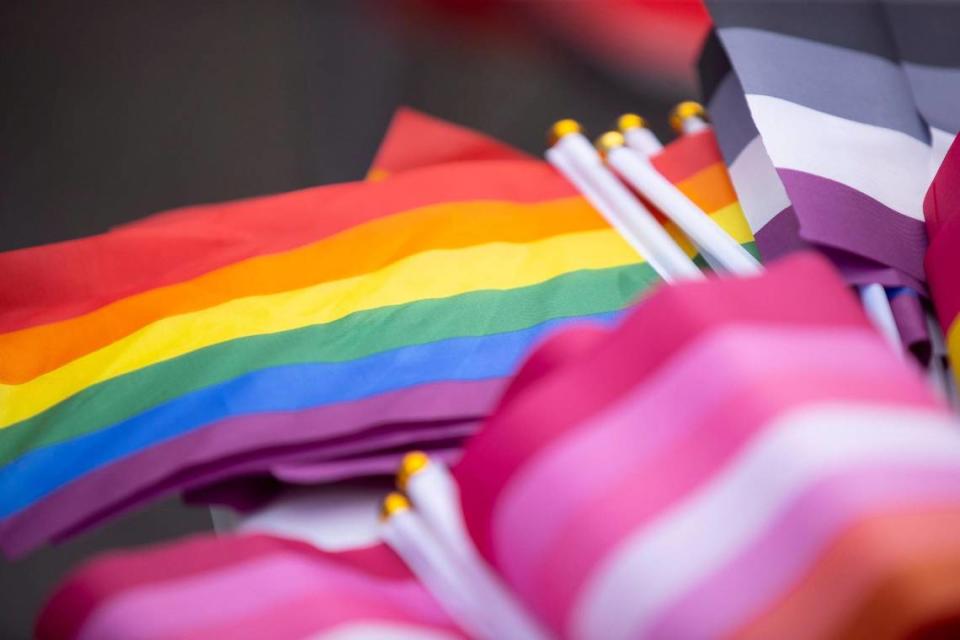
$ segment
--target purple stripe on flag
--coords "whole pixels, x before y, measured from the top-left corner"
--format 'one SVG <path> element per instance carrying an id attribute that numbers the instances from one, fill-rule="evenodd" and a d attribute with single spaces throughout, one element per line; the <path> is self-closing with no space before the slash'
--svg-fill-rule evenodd
<path id="1" fill-rule="evenodd" d="M 288 487 L 272 476 L 263 474 L 233 478 L 184 492 L 183 499 L 189 505 L 215 505 L 227 507 L 241 513 L 248 513 L 264 507 L 285 493 Z M 311 474 L 310 484 L 317 484 L 322 477 L 324 482 L 332 482 L 336 479 L 343 479 L 344 470 L 350 471 L 350 479 L 372 480 L 377 476 L 389 476 L 395 474 L 403 454 L 393 453 L 364 459 L 359 466 L 356 459 L 334 460 L 303 467 L 298 471 Z M 458 462 L 463 451 L 460 446 L 452 449 L 430 448 L 430 456 L 451 466 Z M 383 479 L 375 481 L 375 486 L 383 486 Z M 297 480 L 304 479 L 302 474 Z"/>
<path id="2" fill-rule="evenodd" d="M 359 401 L 303 411 L 247 415 L 215 423 L 119 460 L 77 479 L 0 524 L 0 547 L 10 556 L 19 555 L 82 524 L 86 526 L 173 487 L 164 486 L 170 476 L 188 468 L 258 449 L 310 443 L 317 440 L 350 435 L 358 430 L 391 423 L 457 419 L 488 414 L 502 391 L 507 379 L 429 384 L 384 394 Z"/>
<path id="3" fill-rule="evenodd" d="M 895 269 L 853 254 L 823 246 L 820 252 L 828 257 L 841 272 L 847 282 L 853 285 L 864 285 L 878 283 L 888 287 L 907 287 L 926 296 L 927 289 L 924 283 Z"/>
<path id="4" fill-rule="evenodd" d="M 184 504 L 199 506 L 220 506 L 229 508 L 240 513 L 247 514 L 264 507 L 279 497 L 284 491 L 284 485 L 271 475 L 255 475 L 229 478 L 224 481 L 184 491 L 181 496 Z"/>
<path id="5" fill-rule="evenodd" d="M 317 467 L 325 464 L 332 481 L 345 479 L 351 468 L 356 468 L 363 477 L 371 474 L 362 463 L 368 459 L 373 461 L 382 459 L 386 454 L 376 446 L 380 444 L 392 454 L 397 450 L 422 449 L 433 452 L 435 446 L 450 446 L 451 442 L 460 445 L 467 435 L 474 432 L 482 420 L 476 418 L 469 421 L 462 421 L 435 428 L 432 439 L 420 423 L 397 423 L 380 427 L 381 434 L 370 438 L 370 442 L 365 442 L 364 433 L 348 438 L 354 442 L 344 445 L 334 445 L 329 453 L 324 451 L 323 443 L 279 455 L 281 462 L 286 457 L 293 459 L 314 455 Z M 268 451 L 259 451 L 245 457 L 239 462 L 217 462 L 199 467 L 192 467 L 170 475 L 158 482 L 144 487 L 120 500 L 85 514 L 55 533 L 37 542 L 53 541 L 58 542 L 74 536 L 118 514 L 137 507 L 155 497 L 180 491 L 185 492 L 241 477 L 260 477 L 272 480 L 271 467 L 278 461 L 276 456 Z M 336 453 L 353 449 L 354 455 L 341 459 L 335 457 Z M 381 433 L 385 430 L 394 430 L 395 434 Z M 396 446 L 405 440 L 406 446 Z M 339 462 L 350 463 L 337 466 Z M 322 462 L 327 457 L 333 459 Z"/>
<path id="6" fill-rule="evenodd" d="M 185 492 L 183 498 L 186 503 L 194 505 L 213 505 L 224 506 L 243 513 L 249 513 L 265 506 L 286 492 L 286 486 L 271 475 L 256 475 L 230 478 L 224 481 Z M 332 482 L 347 475 L 351 478 L 369 478 L 394 474 L 402 457 L 403 453 L 394 453 L 357 460 L 353 459 L 329 461 L 301 468 L 302 474 L 310 474 L 310 484 L 321 482 Z M 457 463 L 462 453 L 461 447 L 446 449 L 431 447 L 430 452 L 431 457 L 442 461 L 450 467 Z M 306 476 L 301 474 L 296 480 L 303 481 Z"/>
<path id="7" fill-rule="evenodd" d="M 357 469 L 360 477 L 374 474 L 367 469 L 380 469 L 373 462 L 365 466 L 364 461 L 382 460 L 388 455 L 399 456 L 411 449 L 424 449 L 432 453 L 435 447 L 460 446 L 467 436 L 474 433 L 482 420 L 481 415 L 459 420 L 408 422 L 393 422 L 342 437 L 281 446 L 265 446 L 181 469 L 119 501 L 104 507 L 55 535 L 54 540 L 66 539 L 118 513 L 135 507 L 154 497 L 178 491 L 186 492 L 239 477 L 259 476 L 270 478 L 277 466 L 289 463 L 308 462 L 323 467 L 331 481 L 346 479 L 350 468 Z"/>
<path id="8" fill-rule="evenodd" d="M 793 252 L 811 248 L 809 244 L 803 241 L 799 233 L 799 222 L 792 205 L 777 214 L 754 234 L 758 249 L 764 262 L 775 260 Z"/>
<path id="9" fill-rule="evenodd" d="M 350 478 L 391 475 L 395 474 L 403 457 L 409 450 L 404 450 L 353 459 L 322 461 L 314 463 L 304 463 L 296 465 L 282 466 L 274 470 L 274 475 L 283 482 L 307 485 L 338 481 Z M 455 440 L 433 442 L 429 448 L 423 447 L 434 457 L 449 465 L 455 464 L 462 450 L 462 441 Z"/>
<path id="10" fill-rule="evenodd" d="M 51 537 L 55 541 L 65 540 L 120 512 L 136 507 L 153 497 L 177 491 L 187 492 L 222 483 L 228 483 L 237 478 L 263 478 L 271 485 L 279 485 L 273 478 L 275 464 L 312 460 L 312 464 L 326 474 L 329 482 L 347 479 L 355 469 L 358 477 L 364 477 L 380 473 L 386 459 L 395 460 L 411 449 L 421 449 L 433 452 L 438 448 L 445 450 L 455 445 L 459 448 L 468 434 L 474 434 L 482 419 L 475 417 L 468 420 L 437 423 L 392 423 L 373 430 L 373 434 L 367 431 L 342 439 L 329 446 L 324 442 L 288 446 L 277 452 L 272 448 L 253 451 L 248 454 L 184 469 L 121 500 L 90 514 Z M 318 474 L 314 484 L 324 481 Z M 264 497 L 253 496 L 253 500 Z"/>
<path id="11" fill-rule="evenodd" d="M 888 287 L 908 287 L 925 295 L 926 288 L 923 282 L 898 270 L 848 252 L 828 247 L 819 246 L 820 252 L 827 256 L 843 275 L 845 280 L 852 285 L 862 285 L 878 283 Z M 810 249 L 812 245 L 804 241 L 800 236 L 798 220 L 792 206 L 788 207 L 775 216 L 754 235 L 762 258 L 766 261 L 774 260 L 796 251 Z"/>
<path id="12" fill-rule="evenodd" d="M 902 291 L 892 296 L 890 302 L 892 311 L 903 343 L 916 358 L 924 365 L 928 364 L 931 356 L 931 341 L 927 326 L 925 311 L 918 295 L 912 291 Z"/>
<path id="13" fill-rule="evenodd" d="M 188 489 L 184 493 L 184 501 L 193 505 L 213 505 L 226 506 L 240 512 L 247 513 L 260 509 L 283 493 L 289 485 L 313 485 L 333 483 L 346 480 L 355 481 L 383 476 L 391 476 L 395 474 L 404 455 L 412 449 L 427 451 L 431 457 L 452 465 L 458 460 L 462 451 L 463 442 L 461 438 L 445 438 L 413 443 L 406 447 L 399 447 L 366 455 L 333 459 L 304 460 L 273 467 L 269 472 L 254 473 L 249 475 L 238 475 Z M 471 425 L 471 430 L 475 430 L 479 425 L 479 420 Z"/>
<path id="14" fill-rule="evenodd" d="M 896 268 L 917 279 L 924 279 L 923 259 L 927 243 L 926 233 L 923 222 L 904 216 L 855 189 L 829 179 L 796 170 L 778 169 L 778 173 L 788 193 L 799 221 L 801 237 L 810 242 L 847 251 Z"/>
<path id="15" fill-rule="evenodd" d="M 263 448 L 237 456 L 186 469 L 158 485 L 151 486 L 150 491 L 180 490 L 185 491 L 217 483 L 233 477 L 255 475 L 271 475 L 285 480 L 278 470 L 308 466 L 323 466 L 330 462 L 367 460 L 390 453 L 405 452 L 414 449 L 429 450 L 436 446 L 448 447 L 461 445 L 466 437 L 475 433 L 483 418 L 478 416 L 469 419 L 449 421 L 413 422 L 392 423 L 334 440 L 288 446 Z"/>

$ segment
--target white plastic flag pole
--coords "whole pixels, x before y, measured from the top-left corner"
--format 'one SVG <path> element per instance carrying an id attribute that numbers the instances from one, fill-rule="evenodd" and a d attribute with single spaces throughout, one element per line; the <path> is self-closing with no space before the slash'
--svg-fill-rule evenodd
<path id="1" fill-rule="evenodd" d="M 574 172 L 566 176 L 576 185 L 575 178 L 579 177 L 588 187 L 584 194 L 588 199 L 590 193 L 605 202 L 610 215 L 618 221 L 617 229 L 623 228 L 632 238 L 632 242 L 652 264 L 663 270 L 667 281 L 703 278 L 703 274 L 686 254 L 657 221 L 652 214 L 613 174 L 604 164 L 594 148 L 581 132 L 579 124 L 571 120 L 564 120 L 555 124 L 551 131 L 551 138 L 555 141 L 547 154 L 548 161 L 562 171 L 564 164 Z"/>
<path id="2" fill-rule="evenodd" d="M 656 136 L 647 126 L 646 121 L 642 116 L 634 113 L 626 113 L 618 118 L 617 125 L 626 142 L 626 146 L 637 154 L 641 160 L 646 159 L 650 164 L 652 169 L 656 169 L 648 159 L 661 152 L 663 148 Z M 678 134 L 684 135 L 687 130 L 693 132 L 709 127 L 704 119 L 705 110 L 699 103 L 688 101 L 677 106 L 671 111 L 670 120 Z M 742 273 L 737 267 L 731 267 L 731 260 L 715 256 L 708 247 L 697 244 L 701 255 L 714 271 L 727 271 L 735 273 Z M 738 262 L 753 263 L 755 268 L 748 267 L 744 274 L 762 270 L 760 263 L 731 237 L 730 241 L 735 247 L 729 249 L 741 255 L 732 260 Z M 696 207 L 680 190 L 657 170 L 654 175 L 661 180 L 664 187 Z M 697 124 L 684 126 L 684 122 L 696 118 Z M 724 238 L 729 236 L 721 227 Z M 712 219 L 705 215 L 712 223 Z"/>
<path id="3" fill-rule="evenodd" d="M 407 496 L 417 511 L 438 537 L 447 542 L 453 552 L 461 556 L 467 556 L 474 552 L 459 507 L 459 490 L 453 477 L 441 462 L 432 460 L 428 455 L 420 451 L 413 451 L 403 456 L 396 480 L 397 488 Z"/>
<path id="4" fill-rule="evenodd" d="M 859 293 L 865 312 L 870 320 L 896 353 L 902 357 L 905 355 L 904 348 L 890 303 L 883 285 L 876 283 L 859 286 Z"/>
<path id="5" fill-rule="evenodd" d="M 644 243 L 613 208 L 592 186 L 568 157 L 552 148 L 546 151 L 545 155 L 548 162 L 562 174 L 577 190 L 606 220 L 637 253 L 643 257 L 660 278 L 667 282 L 671 282 L 673 278 L 665 266 L 660 264 L 655 257 L 650 255 Z"/>
<path id="6" fill-rule="evenodd" d="M 627 146 L 645 156 L 649 157 L 660 153 L 663 149 L 663 145 L 652 131 L 646 126 L 646 121 L 641 115 L 631 113 L 621 115 L 617 123 L 618 128 L 625 138 Z"/>
<path id="7" fill-rule="evenodd" d="M 444 556 L 443 549 L 417 513 L 413 511 L 406 497 L 398 493 L 390 493 L 384 501 L 381 516 L 381 539 L 396 552 L 422 585 L 429 591 L 457 625 L 471 636 L 487 640 L 494 640 L 498 637 L 490 623 L 489 612 L 479 607 L 471 591 L 466 585 L 459 569 Z"/>
<path id="8" fill-rule="evenodd" d="M 619 130 L 624 137 L 627 146 L 642 156 L 648 158 L 663 152 L 663 145 L 652 131 L 647 127 L 645 118 L 632 112 L 619 116 L 617 124 Z M 723 264 L 702 247 L 698 247 L 701 256 L 715 273 L 725 271 Z"/>
<path id="9" fill-rule="evenodd" d="M 654 168 L 649 159 L 626 146 L 624 136 L 618 132 L 612 131 L 602 135 L 597 144 L 609 165 L 629 184 L 650 201 L 682 230 L 703 253 L 708 254 L 718 262 L 724 270 L 737 275 L 751 275 L 763 271 L 760 263 L 716 222 Z"/>
<path id="10" fill-rule="evenodd" d="M 414 508 L 444 550 L 451 558 L 450 563 L 460 568 L 464 579 L 474 595 L 474 601 L 488 613 L 489 623 L 498 637 L 522 640 L 544 640 L 549 636 L 489 567 L 477 551 L 468 533 L 463 517 L 458 488 L 452 475 L 442 462 L 431 460 L 425 453 L 417 451 L 407 454 L 404 458 L 397 476 L 398 487 L 408 496 Z"/>

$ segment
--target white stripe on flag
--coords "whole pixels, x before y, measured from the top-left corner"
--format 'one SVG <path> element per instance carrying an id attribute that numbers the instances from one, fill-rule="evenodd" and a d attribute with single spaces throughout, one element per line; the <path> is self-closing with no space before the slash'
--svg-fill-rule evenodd
<path id="1" fill-rule="evenodd" d="M 960 468 L 960 436 L 949 417 L 941 413 L 887 406 L 833 403 L 809 407 L 785 414 L 768 425 L 764 433 L 717 476 L 650 525 L 635 530 L 606 556 L 582 587 L 567 626 L 571 637 L 580 639 L 603 638 L 610 640 L 642 637 L 659 613 L 750 545 L 804 489 L 823 477 L 845 469 L 888 463 Z"/>
<path id="2" fill-rule="evenodd" d="M 790 200 L 759 136 L 748 143 L 729 167 L 729 174 L 741 206 L 751 230 L 755 234 L 779 213 L 790 205 Z"/>
<path id="3" fill-rule="evenodd" d="M 805 172 L 841 183 L 861 192 L 902 214 L 923 221 L 922 202 L 929 179 L 929 164 L 932 152 L 929 146 L 901 132 L 857 122 L 825 113 L 782 99 L 758 95 L 747 95 L 747 101 L 770 158 L 778 169 L 791 169 Z"/>

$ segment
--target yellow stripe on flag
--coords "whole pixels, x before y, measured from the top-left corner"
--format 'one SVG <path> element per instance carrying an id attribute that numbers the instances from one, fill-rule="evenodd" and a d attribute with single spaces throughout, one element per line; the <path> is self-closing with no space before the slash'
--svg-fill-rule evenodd
<path id="1" fill-rule="evenodd" d="M 284 331 L 334 321 L 355 312 L 431 298 L 442 298 L 478 290 L 501 290 L 533 285 L 574 270 L 611 268 L 641 261 L 638 255 L 611 229 L 561 235 L 525 244 L 493 243 L 455 250 L 435 250 L 416 254 L 372 273 L 282 293 L 236 299 L 201 311 L 161 319 L 113 343 L 20 385 L 0 385 L 0 428 L 31 417 L 91 385 L 208 346 L 243 337 Z"/>

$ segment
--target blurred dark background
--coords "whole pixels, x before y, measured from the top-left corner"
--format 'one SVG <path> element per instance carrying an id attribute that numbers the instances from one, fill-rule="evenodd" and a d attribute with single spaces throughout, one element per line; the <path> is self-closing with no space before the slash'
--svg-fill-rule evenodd
<path id="1" fill-rule="evenodd" d="M 226 2 L 2 3 L 0 15 L 0 251 L 83 236 L 166 208 L 250 196 L 363 177 L 395 107 L 405 104 L 485 132 L 537 155 L 542 152 L 545 128 L 558 117 L 576 116 L 594 133 L 610 126 L 618 114 L 631 109 L 649 117 L 660 136 L 667 137 L 666 114 L 672 104 L 691 95 L 689 28 L 643 22 L 679 52 L 659 59 L 642 53 L 649 41 L 627 30 L 620 15 L 595 8 L 584 18 L 581 3 L 391 1 L 328 0 L 313 2 Z M 210 528 L 209 514 L 168 500 L 69 542 L 12 563 L 0 560 L 0 638 L 27 638 L 42 601 L 65 572 L 97 551 L 148 543 Z"/>

